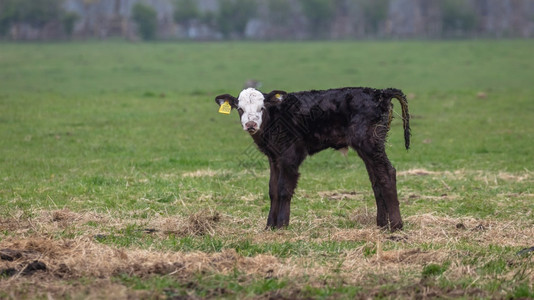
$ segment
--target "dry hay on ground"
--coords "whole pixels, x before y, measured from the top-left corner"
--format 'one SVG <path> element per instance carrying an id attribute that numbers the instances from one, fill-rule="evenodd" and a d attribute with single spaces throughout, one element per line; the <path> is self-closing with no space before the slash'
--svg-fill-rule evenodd
<path id="1" fill-rule="evenodd" d="M 322 191 L 317 193 L 322 198 L 329 200 L 362 200 L 364 196 L 364 193 L 360 192 L 350 191 Z"/>
<path id="2" fill-rule="evenodd" d="M 152 275 L 170 276 L 184 282 L 194 281 L 195 274 L 228 274 L 237 270 L 246 275 L 270 276 L 272 270 L 281 264 L 275 257 L 268 255 L 259 255 L 252 257 L 243 257 L 231 249 L 216 253 L 190 252 L 168 252 L 133 249 L 122 249 L 101 244 L 90 237 L 82 237 L 75 239 L 57 239 L 37 237 L 30 237 L 24 239 L 8 238 L 0 242 L 0 254 L 3 258 L 0 262 L 0 271 L 9 276 L 0 280 L 0 291 L 11 292 L 12 298 L 17 299 L 17 294 L 26 297 L 33 295 L 46 295 L 50 298 L 66 296 L 68 298 L 78 295 L 84 298 L 129 299 L 158 297 L 158 295 L 151 295 L 149 291 L 128 290 L 124 285 L 114 283 L 111 277 L 123 274 L 147 278 Z M 36 263 L 42 264 L 43 268 L 27 273 L 28 267 Z M 76 283 L 76 279 L 93 278 L 88 285 Z M 6 255 L 10 255 L 13 259 L 9 260 Z"/>
<path id="3" fill-rule="evenodd" d="M 518 173 L 513 173 L 502 171 L 496 172 L 498 173 L 479 170 L 467 170 L 463 169 L 452 171 L 432 171 L 422 168 L 416 168 L 397 172 L 397 176 L 429 176 L 435 178 L 447 178 L 459 180 L 466 179 L 473 179 L 484 182 L 487 184 L 493 183 L 498 184 L 497 180 L 520 182 L 533 182 L 533 171 L 526 170 Z"/>
<path id="4" fill-rule="evenodd" d="M 146 291 L 131 291 L 109 278 L 122 274 L 146 278 L 156 275 L 169 276 L 183 282 L 193 282 L 198 274 L 229 274 L 236 271 L 245 275 L 244 283 L 255 278 L 275 278 L 290 279 L 292 289 L 297 290 L 307 285 L 320 288 L 332 284 L 329 280 L 337 280 L 346 285 L 367 286 L 372 278 L 373 282 L 397 283 L 401 288 L 390 296 L 370 287 L 368 296 L 393 297 L 415 297 L 414 290 L 418 290 L 417 297 L 455 296 L 482 297 L 488 294 L 476 288 L 459 291 L 454 289 L 446 291 L 424 284 L 420 275 L 422 268 L 430 264 L 450 265 L 443 275 L 452 281 L 469 276 L 481 282 L 490 280 L 511 280 L 516 270 L 490 278 L 479 273 L 476 269 L 498 258 L 493 254 L 484 257 L 483 249 L 494 247 L 522 249 L 533 246 L 534 227 L 532 222 L 521 220 L 496 220 L 467 217 L 456 218 L 430 213 L 405 216 L 405 230 L 393 234 L 375 227 L 375 210 L 363 207 L 349 214 L 347 218 L 357 228 L 338 228 L 334 226 L 339 218 L 332 216 L 311 217 L 304 220 L 294 220 L 289 230 L 263 231 L 263 220 L 221 214 L 214 210 L 207 209 L 185 216 L 162 216 L 154 214 L 145 219 L 139 219 L 140 212 L 133 212 L 124 218 L 105 213 L 71 211 L 67 209 L 49 211 L 15 212 L 9 217 L 0 218 L 0 231 L 8 232 L 0 242 L 0 270 L 5 276 L 0 282 L 0 291 L 27 290 L 57 296 L 91 295 L 100 298 L 112 295 L 116 298 L 146 298 L 158 296 Z M 170 236 L 200 238 L 206 235 L 230 245 L 246 241 L 260 248 L 265 244 L 302 243 L 311 250 L 303 254 L 278 257 L 269 253 L 245 256 L 226 246 L 220 252 L 210 253 L 195 251 L 191 252 L 111 246 L 100 242 L 94 237 L 111 232 L 116 233 L 132 224 L 147 230 L 156 243 L 167 240 Z M 421 169 L 399 172 L 399 176 L 429 176 L 437 178 L 461 180 L 470 178 L 490 184 L 502 181 L 531 182 L 532 172 L 518 174 L 502 173 L 487 173 L 475 171 L 435 172 Z M 344 191 L 318 192 L 320 199 L 336 201 L 352 201 L 362 199 L 362 194 Z M 362 245 L 340 250 L 335 255 L 312 249 L 312 245 L 324 243 L 355 242 Z M 93 278 L 90 291 L 75 282 L 81 278 Z M 218 176 L 215 172 L 199 172 L 184 177 Z M 511 197 L 532 198 L 530 194 L 505 194 L 497 197 Z M 526 272 L 527 283 L 534 283 L 534 271 Z M 462 263 L 467 258 L 476 259 L 478 265 L 472 266 Z M 252 201 L 260 195 L 244 195 L 243 202 Z M 507 263 L 513 265 L 518 263 L 513 256 Z M 530 255 L 520 263 L 533 260 L 534 255 Z M 474 252 L 467 249 L 472 246 L 481 249 Z"/>
<path id="5" fill-rule="evenodd" d="M 467 276 L 480 277 L 475 268 L 461 264 L 462 259 L 473 254 L 461 249 L 462 243 L 473 242 L 478 246 L 487 247 L 491 245 L 518 247 L 531 246 L 534 229 L 531 224 L 469 218 L 453 218 L 428 214 L 410 216 L 406 218 L 406 230 L 392 234 L 376 228 L 372 219 L 374 212 L 363 210 L 355 213 L 355 218 L 370 221 L 364 223 L 362 228 L 334 228 L 325 236 L 314 237 L 312 231 L 297 232 L 286 230 L 265 232 L 257 229 L 237 231 L 231 228 L 233 223 L 225 224 L 217 212 L 207 210 L 174 221 L 170 218 L 154 217 L 149 223 L 161 239 L 168 238 L 167 234 L 184 234 L 190 236 L 205 234 L 236 241 L 248 237 L 260 245 L 264 243 L 304 241 L 312 243 L 354 241 L 363 241 L 362 246 L 341 251 L 334 257 L 326 257 L 314 252 L 301 256 L 277 257 L 270 254 L 260 254 L 249 257 L 241 255 L 233 249 L 225 249 L 216 253 L 171 251 L 111 246 L 100 243 L 91 234 L 70 238 L 53 238 L 51 234 L 65 229 L 60 223 L 70 219 L 71 224 L 100 221 L 106 224 L 116 224 L 113 218 L 92 213 L 86 214 L 63 210 L 59 211 L 43 211 L 32 220 L 20 217 L 16 220 L 0 219 L 0 228 L 9 224 L 13 234 L 0 241 L 0 272 L 11 272 L 7 278 L 0 281 L 0 290 L 35 290 L 35 294 L 44 291 L 53 295 L 87 293 L 87 289 L 66 284 L 65 280 L 81 278 L 94 278 L 92 285 L 98 285 L 120 298 L 135 297 L 151 297 L 147 291 L 131 291 L 111 281 L 111 277 L 123 274 L 145 278 L 155 275 L 170 276 L 184 282 L 193 282 L 196 274 L 229 274 L 236 271 L 245 275 L 243 284 L 255 278 L 291 278 L 291 288 L 297 290 L 308 284 L 318 288 L 334 284 L 324 278 L 337 278 L 350 285 L 364 285 L 372 278 L 383 278 L 384 282 L 402 283 L 402 287 L 395 296 L 409 297 L 415 296 L 413 288 L 426 289 L 427 295 L 453 295 L 459 291 L 442 291 L 422 284 L 418 275 L 423 267 L 429 264 L 442 264 L 447 262 L 451 265 L 446 272 L 447 278 L 461 278 Z M 472 288 L 458 295 L 485 295 L 480 290 Z M 482 265 L 496 257 L 477 257 Z M 37 220 L 46 221 L 41 227 L 31 226 Z M 371 289 L 368 293 L 380 295 L 380 291 Z M 374 249 L 374 255 L 365 254 L 368 249 Z M 423 249 L 421 245 L 433 245 L 431 249 Z M 530 273 L 529 281 L 534 283 L 534 274 Z M 514 274 L 503 274 L 501 278 L 508 278 Z M 180 228 L 173 232 L 167 228 Z M 36 262 L 43 264 L 36 267 Z"/>
<path id="6" fill-rule="evenodd" d="M 219 212 L 205 209 L 191 215 L 187 218 L 158 218 L 149 223 L 150 228 L 156 232 L 161 232 L 166 235 L 171 234 L 175 234 L 179 236 L 200 236 L 208 234 L 214 236 L 217 223 L 221 221 L 221 216 Z"/>
<path id="7" fill-rule="evenodd" d="M 328 237 L 321 238 L 322 240 L 343 241 L 371 241 L 371 242 L 391 240 L 414 246 L 422 244 L 433 244 L 437 246 L 453 246 L 462 243 L 476 243 L 477 246 L 488 246 L 493 245 L 515 247 L 524 247 L 529 246 L 533 243 L 534 231 L 534 227 L 532 223 L 521 221 L 508 221 L 482 220 L 469 217 L 456 218 L 441 216 L 430 214 L 419 215 L 409 216 L 405 218 L 405 226 L 406 230 L 391 234 L 371 225 L 362 228 L 346 229 L 337 229 L 332 231 Z M 367 215 L 370 221 L 371 216 Z"/>
<path id="8" fill-rule="evenodd" d="M 267 274 L 270 269 L 279 265 L 278 259 L 269 255 L 259 255 L 252 257 L 244 257 L 238 254 L 232 248 L 216 253 L 192 252 L 188 253 L 119 248 L 98 243 L 92 237 L 82 237 L 74 239 L 59 239 L 36 237 L 24 238 L 26 239 L 10 238 L 5 239 L 0 242 L 0 253 L 2 257 L 0 264 L 0 269 L 4 270 L 12 268 L 16 270 L 15 277 L 24 276 L 22 272 L 28 265 L 35 261 L 45 263 L 47 275 L 58 278 L 70 278 L 91 277 L 104 278 L 121 274 L 126 274 L 144 277 L 151 274 L 168 275 L 174 275 L 178 277 L 187 277 L 199 272 L 213 272 L 225 274 L 236 269 L 246 274 Z"/>
<path id="9" fill-rule="evenodd" d="M 182 177 L 189 177 L 193 178 L 204 177 L 213 177 L 228 174 L 232 174 L 228 171 L 224 170 L 222 170 L 201 169 L 194 171 L 190 172 L 186 172 L 182 174 Z"/>

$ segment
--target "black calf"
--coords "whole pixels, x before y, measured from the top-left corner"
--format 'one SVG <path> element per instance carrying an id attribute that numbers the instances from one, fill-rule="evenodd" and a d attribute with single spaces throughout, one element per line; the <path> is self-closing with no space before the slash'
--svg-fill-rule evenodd
<path id="1" fill-rule="evenodd" d="M 243 90 L 237 99 L 227 94 L 216 97 L 216 102 L 220 105 L 226 101 L 234 108 L 238 109 L 243 128 L 249 132 L 260 151 L 268 157 L 270 165 L 269 193 L 271 205 L 266 228 L 280 228 L 288 225 L 290 216 L 290 202 L 297 184 L 299 175 L 298 168 L 307 155 L 311 155 L 327 148 L 342 149 L 350 146 L 355 150 L 365 163 L 375 196 L 377 207 L 377 226 L 388 227 L 392 230 L 401 229 L 403 225 L 396 190 L 396 173 L 385 152 L 385 141 L 392 117 L 392 97 L 400 101 L 403 120 L 405 147 L 409 149 L 410 139 L 409 116 L 406 96 L 398 89 L 346 88 L 317 91 L 309 91 L 290 93 L 279 91 L 263 94 L 253 89 Z"/>

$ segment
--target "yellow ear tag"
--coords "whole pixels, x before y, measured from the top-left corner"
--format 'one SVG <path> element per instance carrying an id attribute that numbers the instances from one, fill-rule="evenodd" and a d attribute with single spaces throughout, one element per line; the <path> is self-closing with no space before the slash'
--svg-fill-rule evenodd
<path id="1" fill-rule="evenodd" d="M 218 112 L 224 114 L 230 114 L 231 110 L 231 106 L 228 101 L 226 101 L 222 104 L 221 104 Z"/>
<path id="2" fill-rule="evenodd" d="M 275 97 L 276 99 L 281 100 L 282 100 L 282 95 L 280 94 L 276 94 Z"/>

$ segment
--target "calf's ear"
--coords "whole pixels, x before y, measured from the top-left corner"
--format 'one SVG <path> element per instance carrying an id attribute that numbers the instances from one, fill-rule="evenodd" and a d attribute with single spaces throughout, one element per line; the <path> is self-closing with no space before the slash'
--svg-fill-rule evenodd
<path id="1" fill-rule="evenodd" d="M 269 93 L 270 94 L 265 95 L 265 98 L 264 103 L 275 104 L 282 102 L 286 97 L 287 96 L 287 92 L 279 90 L 274 90 Z"/>
<path id="2" fill-rule="evenodd" d="M 238 100 L 234 97 L 228 94 L 223 94 L 225 95 L 220 95 L 215 97 L 215 101 L 220 107 L 224 102 L 228 101 L 228 102 L 231 106 L 233 108 L 237 109 L 237 106 Z"/>

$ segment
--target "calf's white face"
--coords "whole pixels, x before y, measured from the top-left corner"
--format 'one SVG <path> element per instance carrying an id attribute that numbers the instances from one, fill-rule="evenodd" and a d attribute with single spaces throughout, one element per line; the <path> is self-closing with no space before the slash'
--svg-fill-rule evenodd
<path id="1" fill-rule="evenodd" d="M 227 94 L 220 95 L 215 97 L 215 101 L 220 107 L 219 112 L 228 114 L 230 110 L 228 109 L 227 105 L 229 105 L 233 108 L 238 110 L 242 126 L 244 130 L 252 134 L 254 134 L 261 128 L 263 115 L 265 108 L 271 106 L 279 104 L 287 97 L 288 93 L 280 90 L 273 90 L 268 94 L 264 94 L 253 88 L 249 88 L 242 91 L 237 98 Z"/>
<path id="2" fill-rule="evenodd" d="M 262 115 L 264 107 L 264 95 L 260 92 L 253 88 L 249 88 L 244 90 L 239 94 L 238 99 L 238 109 L 241 116 L 241 123 L 244 130 L 248 131 L 253 134 L 259 129 L 262 123 Z"/>

